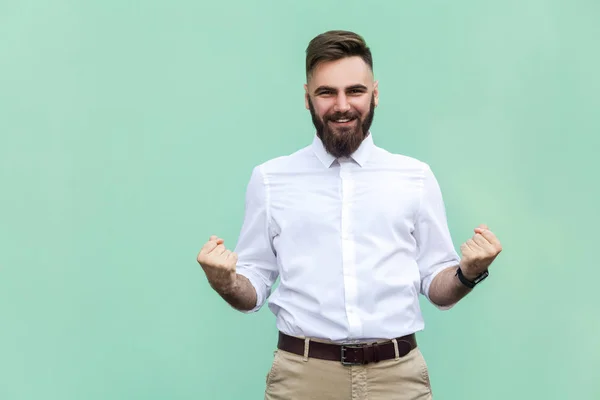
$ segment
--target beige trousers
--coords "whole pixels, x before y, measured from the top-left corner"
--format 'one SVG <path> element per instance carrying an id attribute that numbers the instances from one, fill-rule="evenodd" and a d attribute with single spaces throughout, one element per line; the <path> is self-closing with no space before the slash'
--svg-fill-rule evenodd
<path id="1" fill-rule="evenodd" d="M 276 350 L 271 368 L 267 376 L 265 400 L 432 400 L 432 394 L 427 365 L 418 346 L 404 357 L 356 366 L 344 366 L 340 362 L 308 358 L 281 350 Z"/>

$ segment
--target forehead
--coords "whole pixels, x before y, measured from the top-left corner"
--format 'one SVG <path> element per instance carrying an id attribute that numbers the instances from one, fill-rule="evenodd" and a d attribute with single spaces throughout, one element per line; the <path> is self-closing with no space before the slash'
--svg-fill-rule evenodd
<path id="1" fill-rule="evenodd" d="M 342 88 L 358 84 L 362 84 L 370 88 L 373 82 L 373 75 L 368 65 L 358 56 L 348 57 L 338 60 L 319 63 L 313 71 L 309 83 L 309 87 L 314 89 L 320 86 L 328 86 L 336 88 Z"/>

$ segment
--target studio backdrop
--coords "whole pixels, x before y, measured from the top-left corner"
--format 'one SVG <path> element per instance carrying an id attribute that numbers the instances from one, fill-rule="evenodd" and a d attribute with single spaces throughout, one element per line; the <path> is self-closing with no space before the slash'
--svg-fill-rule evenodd
<path id="1" fill-rule="evenodd" d="M 380 99 L 372 128 L 375 145 L 428 162 L 438 179 L 444 196 L 451 234 L 457 249 L 481 222 L 490 225 L 505 247 L 484 283 L 452 310 L 441 312 L 422 299 L 427 328 L 417 338 L 428 364 L 436 400 L 600 399 L 600 340 L 598 234 L 600 99 L 600 1 L 324 1 L 128 1 L 4 0 L 0 2 L 0 400 L 124 400 L 261 399 L 277 340 L 274 318 L 266 306 L 251 316 L 236 312 L 212 291 L 195 259 L 201 245 L 214 233 L 234 247 L 243 221 L 245 189 L 253 166 L 309 145 L 315 132 L 304 104 L 304 52 L 311 37 L 331 29 L 352 30 L 363 35 L 373 52 L 375 78 L 379 81 Z"/>

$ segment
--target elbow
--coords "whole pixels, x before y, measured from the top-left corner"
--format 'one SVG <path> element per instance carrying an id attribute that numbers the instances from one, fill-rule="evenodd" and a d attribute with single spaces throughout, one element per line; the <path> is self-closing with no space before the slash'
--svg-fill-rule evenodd
<path id="1" fill-rule="evenodd" d="M 433 302 L 432 300 L 432 304 L 439 310 L 443 311 L 447 311 L 453 308 L 456 304 L 456 302 L 449 302 L 451 301 L 443 302 Z"/>

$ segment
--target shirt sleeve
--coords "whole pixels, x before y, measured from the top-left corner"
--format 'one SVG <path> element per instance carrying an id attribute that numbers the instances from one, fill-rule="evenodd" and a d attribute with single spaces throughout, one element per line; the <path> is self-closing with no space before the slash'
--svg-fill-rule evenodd
<path id="1" fill-rule="evenodd" d="M 429 293 L 431 283 L 437 274 L 448 267 L 458 265 L 460 259 L 453 245 L 447 222 L 446 212 L 439 184 L 429 166 L 425 164 L 421 203 L 414 231 L 418 249 L 417 263 L 419 268 L 421 281 L 420 292 L 435 306 L 439 309 L 446 310 L 452 308 L 456 303 L 446 306 L 440 306 L 430 300 Z"/>
<path id="2" fill-rule="evenodd" d="M 245 204 L 245 214 L 240 234 L 237 242 L 235 251 L 238 256 L 238 262 L 236 268 L 237 273 L 246 277 L 256 290 L 257 300 L 256 307 L 243 313 L 252 313 L 258 311 L 264 304 L 271 292 L 271 288 L 279 274 L 276 256 L 272 243 L 269 226 L 269 220 L 268 189 L 266 180 L 260 165 L 253 169 L 250 180 L 247 186 Z"/>

